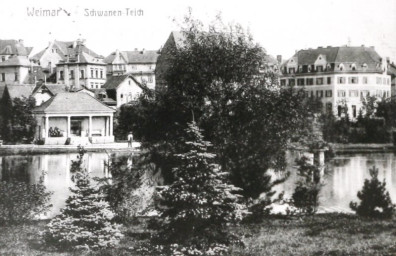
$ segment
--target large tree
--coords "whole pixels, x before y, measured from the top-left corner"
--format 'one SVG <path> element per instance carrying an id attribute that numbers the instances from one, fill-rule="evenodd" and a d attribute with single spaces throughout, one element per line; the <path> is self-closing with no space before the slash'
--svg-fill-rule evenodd
<path id="1" fill-rule="evenodd" d="M 299 137 L 308 127 L 308 119 L 312 113 L 307 107 L 305 95 L 290 88 L 284 89 L 279 88 L 276 71 L 260 72 L 268 59 L 264 48 L 254 42 L 252 36 L 238 25 L 229 26 L 223 25 L 219 19 L 206 29 L 200 22 L 187 17 L 181 32 L 183 43 L 167 52 L 167 71 L 163 75 L 167 86 L 162 90 L 157 90 L 154 95 L 144 94 L 136 105 L 124 108 L 120 116 L 124 117 L 120 122 L 127 122 L 149 152 L 153 161 L 163 173 L 166 182 L 171 182 L 174 178 L 171 170 L 177 164 L 173 155 L 185 146 L 178 142 L 188 122 L 194 121 L 205 130 L 204 136 L 212 142 L 219 162 L 223 168 L 231 172 L 231 178 L 234 184 L 242 188 L 244 196 L 256 198 L 263 192 L 269 192 L 274 184 L 268 173 L 268 169 L 283 170 L 285 166 L 284 154 L 289 142 Z"/>

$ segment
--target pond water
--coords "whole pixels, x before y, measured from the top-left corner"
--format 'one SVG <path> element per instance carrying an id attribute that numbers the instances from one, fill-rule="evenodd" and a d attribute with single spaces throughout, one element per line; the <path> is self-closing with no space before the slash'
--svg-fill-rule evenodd
<path id="1" fill-rule="evenodd" d="M 387 188 L 391 196 L 393 202 L 396 202 L 396 156 L 392 153 L 374 153 L 370 154 L 357 154 L 339 155 L 332 159 L 327 165 L 325 177 L 325 183 L 320 195 L 320 199 L 321 209 L 325 211 L 350 211 L 348 202 L 357 200 L 357 192 L 363 187 L 364 179 L 369 178 L 369 168 L 376 166 L 379 170 L 379 176 L 381 180 L 385 178 L 387 183 Z M 54 192 L 51 201 L 53 208 L 47 217 L 55 216 L 65 204 L 65 200 L 69 194 L 69 187 L 73 185 L 70 179 L 70 166 L 71 160 L 75 160 L 77 155 L 78 154 L 57 154 L 24 156 L 20 155 L 8 156 L 0 156 L 0 180 L 8 180 L 11 178 L 31 183 L 37 182 L 44 171 L 44 183 L 48 190 Z M 91 172 L 91 176 L 101 177 L 108 175 L 105 167 L 105 163 L 108 159 L 109 155 L 105 153 L 86 153 L 84 163 L 87 170 Z M 293 192 L 294 186 L 297 179 L 293 162 L 297 155 L 293 154 L 288 157 L 289 161 L 289 169 L 292 173 L 289 179 L 284 183 L 277 187 L 277 191 L 285 191 L 285 196 L 290 197 Z"/>

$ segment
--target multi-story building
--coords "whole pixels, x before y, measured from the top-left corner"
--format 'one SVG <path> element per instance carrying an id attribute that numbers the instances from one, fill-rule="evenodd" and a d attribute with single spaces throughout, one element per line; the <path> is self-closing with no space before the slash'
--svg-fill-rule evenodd
<path id="1" fill-rule="evenodd" d="M 148 88 L 153 89 L 155 88 L 155 71 L 157 59 L 159 55 L 159 51 L 149 50 L 139 50 L 135 49 L 135 51 L 121 51 L 117 50 L 106 57 L 104 61 L 107 63 L 107 76 L 116 76 L 120 75 L 131 74 L 140 82 L 146 85 Z"/>
<path id="2" fill-rule="evenodd" d="M 25 47 L 24 44 L 23 40 L 0 40 L 0 62 L 4 62 L 10 58 L 17 56 L 22 56 L 27 57 L 31 54 L 33 47 Z"/>
<path id="3" fill-rule="evenodd" d="M 85 87 L 91 89 L 97 89 L 102 87 L 106 80 L 106 65 L 103 56 L 97 54 L 85 46 L 85 42 L 82 40 L 78 40 L 66 45 L 64 50 L 65 52 L 64 59 L 59 61 L 56 65 L 57 80 L 57 84 L 65 85 L 71 88 L 80 89 L 78 88 Z"/>
<path id="4" fill-rule="evenodd" d="M 362 106 L 362 99 L 368 96 L 387 97 L 391 97 L 391 76 L 387 74 L 387 64 L 385 59 L 379 56 L 373 47 L 352 47 L 348 46 L 334 47 L 327 46 L 315 49 L 301 50 L 283 64 L 281 68 L 282 75 L 280 79 L 281 86 L 292 86 L 296 88 L 305 88 L 306 94 L 312 97 L 320 98 L 324 106 L 324 111 L 332 111 L 335 115 L 340 116 L 344 113 L 344 107 L 347 106 L 349 114 L 351 118 L 356 118 Z"/>

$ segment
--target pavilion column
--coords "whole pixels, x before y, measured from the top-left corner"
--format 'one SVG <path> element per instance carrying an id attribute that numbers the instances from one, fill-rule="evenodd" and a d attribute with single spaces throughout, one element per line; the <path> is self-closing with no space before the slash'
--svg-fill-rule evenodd
<path id="1" fill-rule="evenodd" d="M 90 114 L 89 119 L 89 132 L 88 136 L 91 137 L 92 135 L 92 117 Z"/>
<path id="2" fill-rule="evenodd" d="M 110 136 L 109 133 L 109 117 L 106 116 L 105 119 L 106 117 L 105 122 L 105 135 L 103 136 Z"/>
<path id="3" fill-rule="evenodd" d="M 113 116 L 110 116 L 110 124 L 109 122 L 110 130 L 109 128 L 110 135 L 108 136 L 112 136 L 113 134 Z"/>
<path id="4" fill-rule="evenodd" d="M 71 127 L 71 117 L 69 116 L 67 116 L 67 137 L 70 137 L 71 135 L 71 129 L 70 131 Z"/>
<path id="5" fill-rule="evenodd" d="M 46 138 L 50 137 L 48 136 L 49 124 L 49 117 L 47 116 L 45 116 L 45 132 L 43 137 Z"/>

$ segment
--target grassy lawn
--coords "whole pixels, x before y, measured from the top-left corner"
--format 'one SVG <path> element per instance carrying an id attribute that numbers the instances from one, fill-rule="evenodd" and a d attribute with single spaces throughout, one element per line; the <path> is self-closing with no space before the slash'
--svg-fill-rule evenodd
<path id="1" fill-rule="evenodd" d="M 350 215 L 336 214 L 326 214 L 310 217 L 276 218 L 272 217 L 265 220 L 260 224 L 244 224 L 232 230 L 241 235 L 246 244 L 246 248 L 234 247 L 230 249 L 230 255 L 355 255 L 396 255 L 396 219 L 390 220 L 369 220 Z M 0 255 L 26 255 L 30 256 L 41 255 L 104 255 L 133 255 L 130 248 L 145 240 L 136 231 L 138 227 L 131 225 L 124 228 L 125 237 L 117 248 L 98 252 L 60 252 L 50 247 L 43 245 L 39 235 L 44 229 L 46 222 L 41 221 L 33 223 L 11 227 L 1 227 L 0 236 Z"/>

